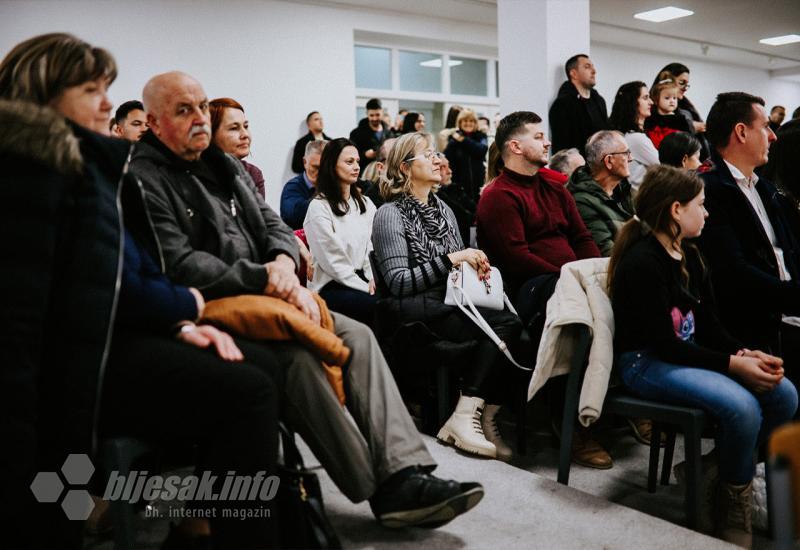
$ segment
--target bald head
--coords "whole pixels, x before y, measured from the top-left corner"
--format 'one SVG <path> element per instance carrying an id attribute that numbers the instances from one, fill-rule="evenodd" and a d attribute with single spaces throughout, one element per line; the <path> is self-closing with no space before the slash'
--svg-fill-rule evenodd
<path id="1" fill-rule="evenodd" d="M 211 131 L 207 97 L 200 83 L 190 75 L 177 71 L 156 75 L 148 81 L 143 90 L 142 96 L 150 128 L 156 137 L 178 156 L 186 160 L 197 160 L 202 152 L 210 145 Z"/>

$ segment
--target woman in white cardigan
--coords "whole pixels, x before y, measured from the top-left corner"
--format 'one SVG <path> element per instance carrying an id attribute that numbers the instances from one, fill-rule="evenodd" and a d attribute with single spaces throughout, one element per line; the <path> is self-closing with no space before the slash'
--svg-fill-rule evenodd
<path id="1" fill-rule="evenodd" d="M 650 97 L 649 90 L 645 83 L 640 81 L 634 81 L 621 85 L 616 94 L 609 119 L 612 128 L 623 133 L 632 158 L 629 164 L 630 174 L 628 181 L 634 189 L 638 189 L 643 179 L 648 166 L 659 164 L 658 151 L 643 130 L 645 119 L 650 116 L 653 102 Z"/>
<path id="2" fill-rule="evenodd" d="M 303 226 L 314 261 L 314 271 L 313 280 L 309 280 L 308 287 L 317 292 L 325 299 L 330 309 L 372 326 L 375 303 L 373 276 L 369 261 L 369 254 L 372 249 L 371 239 L 372 225 L 376 209 L 370 199 L 362 195 L 356 183 L 360 172 L 358 150 L 352 142 L 343 137 L 329 142 L 323 150 L 316 186 L 317 194 L 309 205 Z"/>

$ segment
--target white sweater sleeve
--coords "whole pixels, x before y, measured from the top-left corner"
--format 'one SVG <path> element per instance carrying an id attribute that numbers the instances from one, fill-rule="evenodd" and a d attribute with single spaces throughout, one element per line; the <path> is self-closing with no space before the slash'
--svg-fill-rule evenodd
<path id="1" fill-rule="evenodd" d="M 341 239 L 347 239 L 346 235 L 338 235 L 334 228 L 334 214 L 326 200 L 315 199 L 310 202 L 303 226 L 316 267 L 326 273 L 335 281 L 345 286 L 368 293 L 368 283 L 364 281 L 355 273 L 356 269 L 348 255 Z"/>
<path id="2" fill-rule="evenodd" d="M 624 136 L 634 159 L 641 164 L 645 166 L 657 165 L 659 162 L 658 152 L 652 142 L 646 134 L 638 132 L 630 132 Z"/>

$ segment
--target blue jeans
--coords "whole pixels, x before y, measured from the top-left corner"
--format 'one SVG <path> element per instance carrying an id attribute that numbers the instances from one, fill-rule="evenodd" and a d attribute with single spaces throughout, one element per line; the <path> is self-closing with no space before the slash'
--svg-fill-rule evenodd
<path id="1" fill-rule="evenodd" d="M 774 429 L 792 418 L 798 406 L 798 394 L 793 384 L 785 377 L 773 390 L 763 393 L 754 393 L 729 376 L 714 371 L 663 362 L 644 350 L 619 354 L 618 363 L 624 384 L 636 394 L 644 398 L 671 404 L 701 408 L 715 419 L 718 425 L 716 439 L 720 476 L 724 482 L 739 485 L 748 483 L 754 477 L 754 452 Z"/>

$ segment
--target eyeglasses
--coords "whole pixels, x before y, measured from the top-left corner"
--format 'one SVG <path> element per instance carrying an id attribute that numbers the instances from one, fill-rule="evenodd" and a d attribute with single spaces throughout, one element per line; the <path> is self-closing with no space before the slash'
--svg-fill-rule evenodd
<path id="1" fill-rule="evenodd" d="M 626 151 L 609 153 L 605 156 L 621 155 L 625 155 L 626 156 L 628 160 L 632 160 L 632 154 L 631 150 Z"/>
<path id="2" fill-rule="evenodd" d="M 423 159 L 428 160 L 432 160 L 434 157 L 440 160 L 444 158 L 444 156 L 442 153 L 431 150 L 427 150 L 419 155 L 407 159 L 403 162 L 411 162 L 415 160 L 419 160 Z"/>
<path id="3" fill-rule="evenodd" d="M 679 87 L 685 90 L 689 89 L 691 85 L 690 84 L 688 81 L 683 80 L 679 80 L 677 83 Z"/>

